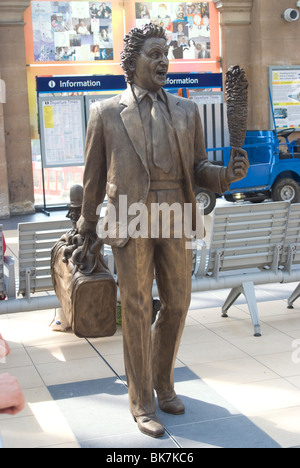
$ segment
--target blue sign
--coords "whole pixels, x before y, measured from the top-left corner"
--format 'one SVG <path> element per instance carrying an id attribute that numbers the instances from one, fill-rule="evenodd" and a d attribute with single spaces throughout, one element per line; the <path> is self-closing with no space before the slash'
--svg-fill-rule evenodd
<path id="1" fill-rule="evenodd" d="M 167 78 L 165 88 L 190 88 L 188 89 L 197 88 L 222 88 L 222 73 L 186 73 L 173 73 L 167 75 Z"/>
<path id="2" fill-rule="evenodd" d="M 99 76 L 93 75 L 91 76 L 64 76 L 42 77 L 37 77 L 37 93 L 43 93 L 48 92 L 52 93 L 77 92 L 107 90 L 121 90 L 126 89 L 126 84 L 124 76 L 116 75 L 101 75 Z"/>
<path id="3" fill-rule="evenodd" d="M 123 75 L 94 75 L 90 76 L 69 76 L 37 77 L 36 80 L 38 93 L 59 93 L 82 92 L 114 90 L 123 90 L 127 87 L 125 79 Z M 175 74 L 168 74 L 165 88 L 169 89 L 180 88 L 222 88 L 222 73 L 202 73 L 204 74 L 190 73 L 187 74 L 181 73 Z"/>

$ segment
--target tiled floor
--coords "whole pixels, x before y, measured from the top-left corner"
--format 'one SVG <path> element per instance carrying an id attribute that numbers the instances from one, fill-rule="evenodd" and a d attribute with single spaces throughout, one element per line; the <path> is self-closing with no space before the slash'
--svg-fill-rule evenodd
<path id="1" fill-rule="evenodd" d="M 186 415 L 172 416 L 156 411 L 167 431 L 163 439 L 153 439 L 140 433 L 128 410 L 128 397 L 124 372 L 122 349 L 122 333 L 119 326 L 115 336 L 110 338 L 85 340 L 68 333 L 52 332 L 49 327 L 53 314 L 52 310 L 0 316 L 0 331 L 9 343 L 12 351 L 5 364 L 0 364 L 0 372 L 9 372 L 17 377 L 26 397 L 26 408 L 16 416 L 0 415 L 0 435 L 5 448 L 27 447 L 80 448 L 98 447 L 113 448 L 165 448 L 248 447 L 283 448 L 300 446 L 300 301 L 296 301 L 294 310 L 288 310 L 286 300 L 295 287 L 295 284 L 281 285 L 276 284 L 256 288 L 262 335 L 259 339 L 253 336 L 253 327 L 242 297 L 230 310 L 230 318 L 222 319 L 220 310 L 226 291 L 193 294 L 192 301 L 177 359 L 175 373 L 176 389 L 186 405 Z M 6 237 L 9 249 L 15 250 L 15 226 L 7 224 Z"/>

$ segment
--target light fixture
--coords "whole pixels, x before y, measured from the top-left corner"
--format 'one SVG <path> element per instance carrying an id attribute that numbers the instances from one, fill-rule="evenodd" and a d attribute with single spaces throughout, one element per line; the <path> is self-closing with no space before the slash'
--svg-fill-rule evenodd
<path id="1" fill-rule="evenodd" d="M 289 8 L 285 10 L 283 14 L 283 18 L 288 22 L 293 22 L 298 20 L 300 15 L 298 10 L 291 8 Z M 298 7 L 298 3 L 297 1 L 297 5 Z M 300 6 L 300 3 L 299 4 Z"/>

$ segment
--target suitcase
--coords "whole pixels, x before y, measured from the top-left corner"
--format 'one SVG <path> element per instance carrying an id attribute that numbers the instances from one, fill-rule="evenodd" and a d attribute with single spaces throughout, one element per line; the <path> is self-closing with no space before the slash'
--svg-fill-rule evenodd
<path id="1" fill-rule="evenodd" d="M 86 238 L 82 246 L 72 246 L 72 240 L 76 237 L 65 235 L 54 246 L 51 252 L 51 272 L 54 289 L 61 304 L 62 309 L 76 336 L 86 338 L 91 338 L 113 336 L 116 330 L 117 285 L 102 257 L 100 250 L 94 247 L 97 242 L 91 237 Z M 73 252 L 71 258 L 66 258 L 66 251 Z"/>

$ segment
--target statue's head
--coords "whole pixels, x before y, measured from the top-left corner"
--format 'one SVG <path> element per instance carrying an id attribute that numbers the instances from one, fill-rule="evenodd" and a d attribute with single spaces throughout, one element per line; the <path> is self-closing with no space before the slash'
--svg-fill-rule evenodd
<path id="1" fill-rule="evenodd" d="M 70 201 L 68 213 L 67 213 L 66 217 L 70 218 L 73 223 L 77 222 L 81 214 L 81 211 L 83 199 L 83 187 L 79 185 L 73 185 L 70 190 Z"/>
<path id="2" fill-rule="evenodd" d="M 134 83 L 142 87 L 151 91 L 157 90 L 165 84 L 168 68 L 169 61 L 167 56 L 168 52 L 167 40 L 164 28 L 151 23 L 145 25 L 141 28 L 133 28 L 124 39 L 124 49 L 121 55 L 121 62 L 125 75 L 126 81 L 131 84 Z"/>

